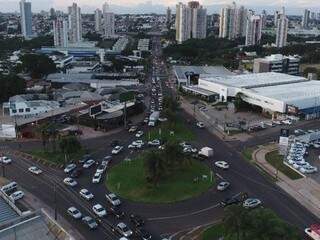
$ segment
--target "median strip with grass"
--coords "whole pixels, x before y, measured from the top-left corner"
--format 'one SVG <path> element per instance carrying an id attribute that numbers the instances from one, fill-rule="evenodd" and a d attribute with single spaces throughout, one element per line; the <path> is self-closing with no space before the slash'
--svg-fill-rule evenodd
<path id="1" fill-rule="evenodd" d="M 267 162 L 270 164 L 279 171 L 286 175 L 287 176 L 291 179 L 294 180 L 302 178 L 302 176 L 298 173 L 284 164 L 283 161 L 283 156 L 279 155 L 278 151 L 274 151 L 267 153 L 265 157 Z"/>
<path id="2" fill-rule="evenodd" d="M 211 173 L 208 166 L 195 160 L 191 160 L 187 165 L 167 176 L 158 183 L 157 186 L 147 181 L 143 158 L 139 157 L 129 162 L 123 162 L 111 168 L 108 174 L 106 184 L 109 190 L 116 193 L 123 198 L 137 202 L 154 203 L 170 203 L 188 199 L 199 195 L 207 191 L 214 183 L 214 178 L 211 179 Z"/>

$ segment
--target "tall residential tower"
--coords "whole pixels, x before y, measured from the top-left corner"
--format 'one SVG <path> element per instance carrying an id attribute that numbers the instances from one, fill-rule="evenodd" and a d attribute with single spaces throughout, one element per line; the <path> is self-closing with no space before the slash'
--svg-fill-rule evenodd
<path id="1" fill-rule="evenodd" d="M 285 8 L 283 7 L 282 11 L 279 18 L 277 22 L 276 35 L 276 47 L 281 48 L 287 45 L 288 24 L 288 19 L 285 14 Z"/>
<path id="2" fill-rule="evenodd" d="M 53 25 L 54 41 L 54 45 L 57 47 L 67 47 L 68 45 L 68 22 L 61 17 L 53 21 Z"/>
<path id="3" fill-rule="evenodd" d="M 82 24 L 81 11 L 80 7 L 78 7 L 76 3 L 75 4 L 74 2 L 72 6 L 68 7 L 68 11 L 69 29 L 69 41 L 72 43 L 77 43 L 82 41 Z"/>
<path id="4" fill-rule="evenodd" d="M 25 0 L 21 0 L 19 4 L 20 4 L 20 8 L 21 26 L 21 31 L 23 36 L 27 39 L 31 38 L 32 36 L 32 17 L 31 6 L 31 2 L 26 2 Z"/>

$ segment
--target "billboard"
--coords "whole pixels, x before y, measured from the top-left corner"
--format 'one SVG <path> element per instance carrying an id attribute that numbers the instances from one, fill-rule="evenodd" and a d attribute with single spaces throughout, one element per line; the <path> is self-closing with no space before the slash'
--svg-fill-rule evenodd
<path id="1" fill-rule="evenodd" d="M 92 106 L 91 106 L 89 110 L 89 114 L 91 117 L 96 115 L 102 112 L 102 105 L 100 104 Z"/>

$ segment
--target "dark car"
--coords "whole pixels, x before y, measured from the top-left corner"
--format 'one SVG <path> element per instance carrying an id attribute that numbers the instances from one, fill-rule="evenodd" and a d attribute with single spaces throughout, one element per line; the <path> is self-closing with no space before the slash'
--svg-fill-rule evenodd
<path id="1" fill-rule="evenodd" d="M 83 158 L 79 160 L 79 163 L 83 164 L 84 163 L 88 160 L 93 158 L 92 157 L 90 154 L 86 154 L 82 157 Z"/>
<path id="2" fill-rule="evenodd" d="M 246 193 L 240 193 L 238 194 L 233 196 L 229 198 L 227 198 L 220 203 L 223 207 L 230 206 L 228 205 L 238 204 L 244 201 L 248 198 L 248 194 Z"/>
<path id="3" fill-rule="evenodd" d="M 75 178 L 76 178 L 80 177 L 83 172 L 82 169 L 76 169 L 74 170 L 73 170 L 70 176 L 70 177 Z"/>
<path id="4" fill-rule="evenodd" d="M 113 140 L 110 144 L 111 147 L 114 147 L 120 145 L 120 141 L 118 140 Z"/>
<path id="5" fill-rule="evenodd" d="M 125 214 L 124 213 L 119 207 L 113 206 L 109 208 L 110 215 L 111 214 L 115 216 L 115 217 L 119 219 L 124 217 Z"/>
<path id="6" fill-rule="evenodd" d="M 152 239 L 152 235 L 144 229 L 140 228 L 136 228 L 136 230 L 134 232 L 135 236 L 139 239 L 144 240 L 150 240 Z"/>
<path id="7" fill-rule="evenodd" d="M 131 222 L 136 226 L 134 227 L 139 227 L 143 225 L 144 225 L 145 222 L 144 221 L 140 216 L 134 214 L 130 214 L 129 219 L 130 217 L 130 222 Z"/>

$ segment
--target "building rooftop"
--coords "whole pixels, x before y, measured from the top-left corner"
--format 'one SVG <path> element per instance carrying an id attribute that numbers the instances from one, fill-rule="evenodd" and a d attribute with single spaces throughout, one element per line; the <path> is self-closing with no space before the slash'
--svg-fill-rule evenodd
<path id="1" fill-rule="evenodd" d="M 287 56 L 280 54 L 272 54 L 272 55 L 264 57 L 265 58 L 259 58 L 260 61 L 272 62 L 273 61 L 283 61 L 283 59 L 297 60 L 298 61 L 300 60 L 299 56 L 290 56 L 292 55 Z"/>
<path id="2" fill-rule="evenodd" d="M 187 78 L 186 73 L 190 73 L 200 75 L 209 75 L 215 77 L 215 76 L 219 76 L 223 77 L 224 76 L 228 76 L 233 75 L 233 73 L 229 71 L 229 70 L 222 66 L 173 66 L 173 69 L 177 78 L 179 82 L 187 82 Z"/>
<path id="3" fill-rule="evenodd" d="M 292 83 L 307 82 L 307 79 L 299 76 L 294 76 L 286 74 L 273 72 L 267 72 L 265 73 L 257 73 L 238 75 L 219 77 L 202 77 L 201 75 L 201 80 L 204 80 L 232 87 L 245 88 L 247 89 L 254 88 L 272 86 L 287 84 Z"/>

